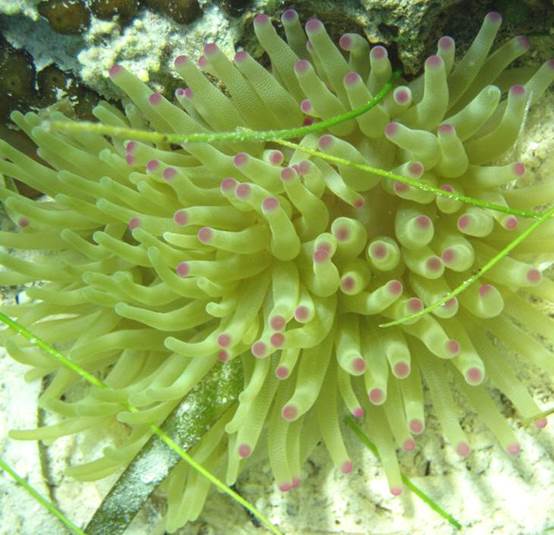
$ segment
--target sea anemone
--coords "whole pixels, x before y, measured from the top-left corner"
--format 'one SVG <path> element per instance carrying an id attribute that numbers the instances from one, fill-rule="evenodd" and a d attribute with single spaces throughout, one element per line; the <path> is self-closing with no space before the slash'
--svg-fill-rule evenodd
<path id="1" fill-rule="evenodd" d="M 489 55 L 502 18 L 490 12 L 466 54 L 456 63 L 454 39 L 442 36 L 421 77 L 396 86 L 384 100 L 361 115 L 285 144 L 248 132 L 296 128 L 336 117 L 367 103 L 388 84 L 393 72 L 385 47 L 372 47 L 358 34 L 344 34 L 336 48 L 319 19 L 310 19 L 302 29 L 296 11 L 288 8 L 281 17 L 287 41 L 282 40 L 265 14 L 254 19 L 255 34 L 272 62 L 270 72 L 241 49 L 231 62 L 214 43 L 207 44 L 197 64 L 185 56 L 176 57 L 175 68 L 186 84 L 171 103 L 118 64 L 110 69 L 110 79 L 126 96 L 124 113 L 104 101 L 93 113 L 114 135 L 105 136 L 91 130 L 47 128 L 41 119 L 61 120 L 60 114 L 13 113 L 12 119 L 37 145 L 41 163 L 0 142 L 0 171 L 48 195 L 34 202 L 3 186 L 0 195 L 17 231 L 0 234 L 4 247 L 54 252 L 34 263 L 2 251 L 0 282 L 8 286 L 45 281 L 26 290 L 33 303 L 3 308 L 38 336 L 57 346 L 87 371 L 102 375 L 110 391 L 90 387 L 80 400 L 65 399 L 80 378 L 16 337 L 4 339 L 12 357 L 35 368 L 32 377 L 51 377 L 40 403 L 67 418 L 55 426 L 14 433 L 20 439 L 50 439 L 119 420 L 130 428 L 125 446 L 70 472 L 78 478 L 103 477 L 127 465 L 150 437 L 149 423 L 160 424 L 213 367 L 240 362 L 245 382 L 237 404 L 197 445 L 194 456 L 212 471 L 222 471 L 229 486 L 236 481 L 245 460 L 265 448 L 279 489 L 288 491 L 300 485 L 303 462 L 321 439 L 338 469 L 347 474 L 354 466 L 343 440 L 342 419 L 346 412 L 359 419 L 377 448 L 393 495 L 403 492 L 395 449 L 412 450 L 425 427 L 424 398 L 427 393 L 448 442 L 462 458 L 470 454 L 470 444 L 460 424 L 458 399 L 466 398 L 508 453 L 516 455 L 521 447 L 490 395 L 491 385 L 506 394 L 522 417 L 544 427 L 541 411 L 517 375 L 511 354 L 554 375 L 553 357 L 529 331 L 554 342 L 553 323 L 537 309 L 530 295 L 554 299 L 554 285 L 531 262 L 534 255 L 552 248 L 552 222 L 544 223 L 520 248 L 496 260 L 478 282 L 445 299 L 532 223 L 516 216 L 553 200 L 551 183 L 514 188 L 526 168 L 517 160 L 494 165 L 516 143 L 528 109 L 554 79 L 554 60 L 546 63 L 530 78 L 510 87 L 513 77 L 506 67 L 529 49 L 525 37 L 515 37 Z M 169 478 L 167 528 L 173 530 L 199 515 L 209 490 L 183 461 Z M 244 137 L 172 144 L 170 135 L 155 143 L 136 137 L 121 142 L 117 128 L 189 135 L 243 129 Z M 121 411 L 121 400 L 129 400 L 139 411 Z M 382 177 L 382 169 L 398 179 Z M 437 196 L 438 189 L 455 195 Z"/>

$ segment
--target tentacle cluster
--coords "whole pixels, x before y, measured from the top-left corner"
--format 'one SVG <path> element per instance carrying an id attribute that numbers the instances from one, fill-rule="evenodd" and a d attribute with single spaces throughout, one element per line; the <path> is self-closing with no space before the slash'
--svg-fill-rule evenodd
<path id="1" fill-rule="evenodd" d="M 266 448 L 279 487 L 286 492 L 300 484 L 302 462 L 321 438 L 336 466 L 346 474 L 353 469 L 339 422 L 346 410 L 364 422 L 378 448 L 393 495 L 402 489 L 395 449 L 412 450 L 425 427 L 424 383 L 448 442 L 464 457 L 471 451 L 450 389 L 459 389 L 509 453 L 519 452 L 517 440 L 487 392 L 491 384 L 500 389 L 525 418 L 541 412 L 519 379 L 502 343 L 553 375 L 553 359 L 526 328 L 554 342 L 553 323 L 532 305 L 527 294 L 554 300 L 554 285 L 531 263 L 534 254 L 553 250 L 549 222 L 509 258 L 501 260 L 482 281 L 428 315 L 395 327 L 379 330 L 378 324 L 409 315 L 438 300 L 510 241 L 528 222 L 507 214 L 471 206 L 343 165 L 333 165 L 302 150 L 313 149 L 503 205 L 529 208 L 554 200 L 553 184 L 508 189 L 526 170 L 519 161 L 492 165 L 515 144 L 527 109 L 554 79 L 554 61 L 547 62 L 529 79 L 508 88 L 505 68 L 528 49 L 527 39 L 517 36 L 490 54 L 502 17 L 489 13 L 468 52 L 456 64 L 454 40 L 443 36 L 420 78 L 397 87 L 382 103 L 361 116 L 300 140 L 296 150 L 263 141 L 192 143 L 177 146 L 111 139 L 94 134 L 62 134 L 44 129 L 37 114 L 13 114 L 13 121 L 35 141 L 42 164 L 0 142 L 0 171 L 46 193 L 49 199 L 33 202 L 4 187 L 0 195 L 18 232 L 0 234 L 4 247 L 57 252 L 35 264 L 1 251 L 0 283 L 11 285 L 47 281 L 26 291 L 35 302 L 6 309 L 38 335 L 59 345 L 86 370 L 103 373 L 111 391 L 91 390 L 83 399 L 69 403 L 63 396 L 78 379 L 18 339 L 4 341 L 14 358 L 34 367 L 28 377 L 53 376 L 41 403 L 68 418 L 56 426 L 18 433 L 21 438 L 52 438 L 102 424 L 114 416 L 131 427 L 127 445 L 71 472 L 82 479 L 102 477 L 129 461 L 148 438 L 148 422 L 159 423 L 210 369 L 240 358 L 245 383 L 235 412 L 212 429 L 195 450 L 197 458 L 213 471 L 225 466 L 227 483 L 232 484 L 256 448 Z M 198 62 L 179 55 L 174 67 L 185 83 L 171 103 L 117 64 L 110 71 L 111 80 L 127 95 L 124 114 L 105 102 L 93 112 L 103 124 L 185 134 L 246 128 L 261 130 L 295 127 L 335 116 L 364 104 L 391 78 L 391 66 L 385 47 L 370 47 L 360 35 L 345 34 L 336 48 L 319 19 L 310 19 L 303 29 L 294 9 L 283 12 L 284 41 L 265 14 L 255 17 L 254 32 L 271 60 L 271 72 L 240 50 L 231 61 L 211 42 Z M 200 513 L 209 486 L 182 464 L 169 482 L 168 529 L 174 529 Z M 136 413 L 121 412 L 119 401 L 126 398 L 142 409 Z M 207 78 L 207 72 L 222 81 L 218 87 Z"/>

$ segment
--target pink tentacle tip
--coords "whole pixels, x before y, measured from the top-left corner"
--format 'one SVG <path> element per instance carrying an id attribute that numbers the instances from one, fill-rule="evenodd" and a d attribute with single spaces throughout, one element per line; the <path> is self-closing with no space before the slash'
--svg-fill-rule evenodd
<path id="1" fill-rule="evenodd" d="M 238 451 L 239 457 L 244 458 L 250 457 L 252 453 L 252 450 L 250 446 L 246 444 L 240 444 L 238 448 Z"/>
<path id="2" fill-rule="evenodd" d="M 368 396 L 369 401 L 373 404 L 378 405 L 382 404 L 385 400 L 385 396 L 384 391 L 380 388 L 374 388 L 369 391 Z"/>
<path id="3" fill-rule="evenodd" d="M 288 492 L 293 488 L 292 483 L 285 482 L 278 485 L 279 490 L 282 492 Z"/>
<path id="4" fill-rule="evenodd" d="M 235 189 L 235 193 L 236 197 L 243 200 L 248 198 L 251 192 L 251 188 L 249 184 L 244 183 L 240 183 Z"/>
<path id="5" fill-rule="evenodd" d="M 310 161 L 308 160 L 301 160 L 297 165 L 296 170 L 299 175 L 304 176 L 308 175 L 312 169 L 312 165 Z"/>
<path id="6" fill-rule="evenodd" d="M 30 222 L 28 218 L 24 216 L 23 216 L 18 219 L 18 224 L 21 228 L 25 228 L 29 226 L 30 224 Z"/>
<path id="7" fill-rule="evenodd" d="M 124 71 L 124 69 L 121 65 L 117 64 L 115 64 L 108 70 L 110 78 L 114 78 L 115 77 Z"/>
<path id="8" fill-rule="evenodd" d="M 457 225 L 459 230 L 462 230 L 460 231 L 467 230 L 469 226 L 470 227 L 472 219 L 470 215 L 466 214 L 464 214 L 458 218 Z"/>
<path id="9" fill-rule="evenodd" d="M 392 280 L 387 283 L 387 288 L 390 293 L 394 295 L 400 295 L 403 291 L 403 286 L 401 281 L 397 280 Z"/>
<path id="10" fill-rule="evenodd" d="M 401 105 L 406 103 L 410 100 L 411 94 L 410 90 L 407 88 L 402 88 L 396 88 L 393 93 L 393 97 L 396 103 Z"/>
<path id="11" fill-rule="evenodd" d="M 430 55 L 425 62 L 425 67 L 434 69 L 440 67 L 444 65 L 444 61 L 443 60 L 440 56 L 436 55 Z"/>
<path id="12" fill-rule="evenodd" d="M 254 23 L 257 25 L 264 25 L 268 23 L 269 21 L 269 16 L 264 13 L 259 13 L 261 14 L 257 14 L 254 19 Z"/>
<path id="13" fill-rule="evenodd" d="M 456 452 L 460 457 L 464 458 L 468 457 L 471 452 L 471 448 L 467 442 L 459 442 L 456 447 Z"/>
<path id="14" fill-rule="evenodd" d="M 290 373 L 288 368 L 284 366 L 278 366 L 275 371 L 275 376 L 276 374 L 277 379 L 282 380 L 288 378 L 289 374 Z"/>
<path id="15" fill-rule="evenodd" d="M 442 252 L 441 257 L 444 263 L 448 265 L 454 262 L 456 257 L 456 253 L 454 249 L 450 248 L 447 248 Z"/>
<path id="16" fill-rule="evenodd" d="M 344 76 L 344 84 L 348 86 L 351 86 L 356 84 L 361 81 L 361 77 L 360 76 L 357 72 L 351 71 Z"/>
<path id="17" fill-rule="evenodd" d="M 235 179 L 231 177 L 226 177 L 228 178 L 223 179 L 220 184 L 220 190 L 222 193 L 226 193 L 231 192 L 234 190 L 238 183 Z"/>
<path id="18" fill-rule="evenodd" d="M 179 277 L 185 278 L 189 275 L 190 271 L 190 267 L 188 263 L 186 262 L 182 262 L 177 265 L 176 270 L 177 275 L 181 276 Z"/>
<path id="19" fill-rule="evenodd" d="M 524 175 L 525 171 L 525 167 L 524 163 L 520 162 L 516 162 L 513 166 L 513 170 L 515 174 L 515 175 L 519 177 Z"/>
<path id="20" fill-rule="evenodd" d="M 210 56 L 215 54 L 219 52 L 219 49 L 216 43 L 210 42 L 211 43 L 206 43 L 204 46 L 204 53 L 206 56 Z"/>
<path id="21" fill-rule="evenodd" d="M 363 408 L 361 407 L 357 407 L 353 409 L 352 414 L 355 418 L 363 418 L 365 414 L 365 412 Z"/>
<path id="22" fill-rule="evenodd" d="M 515 216 L 507 216 L 504 221 L 504 225 L 503 225 L 506 230 L 508 230 L 512 231 L 517 229 L 519 222 L 518 218 Z"/>
<path id="23" fill-rule="evenodd" d="M 344 292 L 350 292 L 354 290 L 356 285 L 355 282 L 354 278 L 350 276 L 346 276 L 341 279 L 341 280 L 340 284 L 341 288 Z"/>
<path id="24" fill-rule="evenodd" d="M 357 374 L 361 374 L 365 372 L 367 368 L 366 360 L 361 357 L 357 357 L 353 359 L 351 364 L 353 373 Z"/>
<path id="25" fill-rule="evenodd" d="M 295 309 L 294 316 L 296 320 L 300 322 L 304 322 L 308 320 L 310 313 L 308 307 L 301 305 Z"/>
<path id="26" fill-rule="evenodd" d="M 126 153 L 125 159 L 128 165 L 130 166 L 134 166 L 136 162 L 136 159 L 134 155 L 128 153 L 127 155 Z"/>
<path id="27" fill-rule="evenodd" d="M 402 379 L 406 378 L 410 375 L 411 369 L 410 364 L 406 362 L 399 362 L 395 364 L 393 369 L 395 377 L 399 378 L 397 379 Z"/>
<path id="28" fill-rule="evenodd" d="M 526 51 L 529 49 L 530 45 L 529 40 L 527 37 L 528 36 L 520 35 L 515 38 L 518 44 Z"/>
<path id="29" fill-rule="evenodd" d="M 417 435 L 421 434 L 424 430 L 424 424 L 421 420 L 417 419 L 412 419 L 409 423 L 409 427 L 410 431 Z"/>
<path id="30" fill-rule="evenodd" d="M 222 348 L 226 348 L 230 346 L 231 342 L 231 337 L 230 335 L 226 333 L 222 333 L 217 337 L 217 341 L 218 345 Z"/>
<path id="31" fill-rule="evenodd" d="M 310 126 L 316 122 L 314 118 L 312 117 L 304 117 L 303 121 L 302 122 L 302 126 Z"/>
<path id="32" fill-rule="evenodd" d="M 519 455 L 521 451 L 521 447 L 519 443 L 515 442 L 508 444 L 506 448 L 507 453 L 513 456 L 515 456 Z"/>
<path id="33" fill-rule="evenodd" d="M 418 178 L 422 175 L 424 171 L 424 167 L 422 163 L 418 161 L 414 161 L 409 164 L 408 169 L 408 170 L 410 174 L 413 178 Z"/>
<path id="34" fill-rule="evenodd" d="M 220 362 L 224 363 L 228 362 L 228 361 L 230 357 L 228 351 L 222 349 L 217 353 L 217 357 Z"/>
<path id="35" fill-rule="evenodd" d="M 406 439 L 403 444 L 403 450 L 407 452 L 409 452 L 415 450 L 416 446 L 416 441 L 411 438 L 407 439 Z"/>
<path id="36" fill-rule="evenodd" d="M 490 284 L 482 284 L 479 289 L 479 294 L 481 297 L 485 297 L 486 296 L 491 292 L 493 291 L 494 287 Z"/>
<path id="37" fill-rule="evenodd" d="M 469 384 L 476 385 L 481 383 L 483 379 L 483 375 L 482 371 L 478 368 L 474 367 L 470 368 L 466 371 L 466 379 Z"/>
<path id="38" fill-rule="evenodd" d="M 539 283 L 542 279 L 542 275 L 540 271 L 536 268 L 532 268 L 528 270 L 527 275 L 527 279 L 529 283 L 535 284 Z"/>
<path id="39" fill-rule="evenodd" d="M 451 135 L 455 134 L 455 128 L 453 125 L 446 123 L 442 124 L 438 127 L 438 133 L 441 135 Z"/>
<path id="40" fill-rule="evenodd" d="M 510 93 L 515 96 L 523 96 L 526 92 L 526 90 L 524 86 L 520 84 L 517 84 L 510 87 Z"/>
<path id="41" fill-rule="evenodd" d="M 328 134 L 324 134 L 326 135 L 322 135 L 319 139 L 319 147 L 322 149 L 328 149 L 333 143 L 333 137 Z"/>
<path id="42" fill-rule="evenodd" d="M 301 481 L 299 477 L 293 477 L 292 483 L 292 487 L 293 489 L 297 488 L 301 485 Z"/>
<path id="43" fill-rule="evenodd" d="M 350 231 L 348 227 L 346 226 L 341 226 L 337 228 L 336 228 L 333 233 L 338 241 L 347 241 L 350 237 Z"/>
<path id="44" fill-rule="evenodd" d="M 279 200 L 275 197 L 266 197 L 262 202 L 262 210 L 265 212 L 273 212 L 278 209 L 280 205 Z"/>
<path id="45" fill-rule="evenodd" d="M 285 10 L 282 14 L 282 20 L 288 22 L 292 21 L 298 18 L 298 14 L 297 13 L 294 9 L 290 8 Z"/>
<path id="46" fill-rule="evenodd" d="M 400 487 L 391 487 L 390 490 L 391 494 L 396 497 L 401 495 L 403 491 L 404 490 Z"/>
<path id="47" fill-rule="evenodd" d="M 271 335 L 270 340 L 271 345 L 275 348 L 280 348 L 284 345 L 285 341 L 285 335 L 282 333 L 273 333 L 275 334 Z"/>
<path id="48" fill-rule="evenodd" d="M 330 256 L 330 252 L 328 248 L 321 246 L 314 251 L 313 256 L 313 261 L 316 263 L 322 263 L 328 260 Z"/>
<path id="49" fill-rule="evenodd" d="M 236 154 L 233 160 L 235 167 L 239 167 L 243 166 L 247 163 L 249 159 L 249 155 L 246 153 L 243 152 Z"/>
<path id="50" fill-rule="evenodd" d="M 443 262 L 440 257 L 436 256 L 432 256 L 427 259 L 427 260 L 425 264 L 426 268 L 430 271 L 432 272 L 436 272 L 440 271 L 443 266 Z"/>
<path id="51" fill-rule="evenodd" d="M 128 141 L 125 145 L 126 154 L 127 153 L 131 153 L 135 151 L 137 147 L 137 143 L 134 141 Z"/>
<path id="52" fill-rule="evenodd" d="M 309 70 L 311 66 L 310 62 L 302 59 L 303 60 L 298 60 L 294 65 L 294 69 L 296 73 L 301 74 L 302 74 Z"/>
<path id="53" fill-rule="evenodd" d="M 188 221 L 188 216 L 187 212 L 182 210 L 179 210 L 174 213 L 173 219 L 175 223 L 182 226 L 187 225 Z"/>
<path id="54" fill-rule="evenodd" d="M 396 194 L 401 194 L 405 193 L 411 189 L 409 185 L 401 182 L 395 181 L 393 184 L 393 190 L 394 190 Z"/>
<path id="55" fill-rule="evenodd" d="M 234 57 L 234 61 L 237 63 L 240 63 L 244 61 L 248 58 L 248 54 L 246 51 L 242 50 L 241 50 L 237 52 Z"/>
<path id="56" fill-rule="evenodd" d="M 378 60 L 382 60 L 388 58 L 388 53 L 386 48 L 380 45 L 377 45 L 371 49 L 370 56 L 374 59 Z"/>
<path id="57" fill-rule="evenodd" d="M 361 197 L 356 198 L 352 203 L 352 206 L 357 209 L 360 209 L 364 207 L 366 202 L 364 198 L 360 196 Z"/>
<path id="58" fill-rule="evenodd" d="M 442 50 L 446 51 L 451 49 L 455 46 L 455 42 L 453 38 L 449 36 L 443 36 L 439 39 L 438 43 L 438 47 Z"/>
<path id="59" fill-rule="evenodd" d="M 536 428 L 541 429 L 545 428 L 547 425 L 547 418 L 543 418 L 536 420 L 534 423 Z"/>
<path id="60" fill-rule="evenodd" d="M 428 229 L 431 226 L 432 222 L 430 218 L 428 216 L 424 215 L 419 215 L 421 216 L 417 216 L 415 221 L 417 226 L 421 229 L 424 230 Z"/>
<path id="61" fill-rule="evenodd" d="M 283 419 L 287 420 L 288 421 L 292 421 L 296 419 L 298 415 L 298 410 L 296 406 L 292 405 L 285 405 L 282 410 L 281 414 Z"/>
<path id="62" fill-rule="evenodd" d="M 281 164 L 284 160 L 284 155 L 281 151 L 277 150 L 272 150 L 269 156 L 269 161 L 272 165 L 277 166 L 281 165 Z"/>
<path id="63" fill-rule="evenodd" d="M 312 18 L 307 21 L 305 28 L 307 33 L 312 33 L 320 31 L 323 27 L 323 23 L 318 19 L 316 18 Z"/>
<path id="64" fill-rule="evenodd" d="M 421 311 L 423 308 L 423 302 L 418 298 L 410 298 L 407 302 L 407 308 L 410 313 L 415 313 Z"/>
<path id="65" fill-rule="evenodd" d="M 275 331 L 281 331 L 285 328 L 286 324 L 286 320 L 283 316 L 279 315 L 276 315 L 271 318 L 269 323 L 271 328 Z"/>
<path id="66" fill-rule="evenodd" d="M 348 34 L 344 34 L 340 37 L 339 41 L 339 45 L 341 49 L 347 51 L 351 50 L 352 46 L 352 39 Z"/>
<path id="67" fill-rule="evenodd" d="M 205 55 L 201 55 L 198 59 L 198 61 L 197 63 L 199 68 L 201 69 L 205 69 L 207 66 L 208 61 Z"/>
<path id="68" fill-rule="evenodd" d="M 340 469 L 343 474 L 349 474 L 352 472 L 353 468 L 353 464 L 351 460 L 347 460 L 341 465 Z"/>
<path id="69" fill-rule="evenodd" d="M 386 137 L 391 137 L 395 136 L 398 131 L 399 125 L 398 127 L 398 123 L 394 122 L 391 122 L 386 125 L 384 132 Z"/>
<path id="70" fill-rule="evenodd" d="M 488 13 L 485 17 L 485 21 L 496 24 L 500 24 L 502 21 L 502 17 L 500 13 L 493 11 Z"/>
<path id="71" fill-rule="evenodd" d="M 200 242 L 205 243 L 209 243 L 213 238 L 213 231 L 211 228 L 207 227 L 203 227 L 198 230 L 197 237 Z"/>
<path id="72" fill-rule="evenodd" d="M 377 259 L 384 259 L 387 255 L 387 248 L 384 243 L 376 243 L 371 246 L 371 247 L 370 251 L 372 256 Z"/>
<path id="73" fill-rule="evenodd" d="M 282 170 L 280 175 L 282 180 L 286 182 L 292 181 L 295 177 L 296 178 L 297 174 L 295 169 L 291 167 L 287 167 Z"/>
<path id="74" fill-rule="evenodd" d="M 184 65 L 189 62 L 189 57 L 185 55 L 180 55 L 176 57 L 174 61 L 174 64 L 176 67 Z"/>
<path id="75" fill-rule="evenodd" d="M 160 162 L 157 160 L 151 160 L 147 162 L 146 167 L 146 172 L 153 172 L 159 168 Z"/>
<path id="76" fill-rule="evenodd" d="M 133 217 L 129 220 L 128 224 L 128 228 L 131 230 L 133 230 L 137 228 L 141 225 L 141 221 L 139 217 Z"/>
<path id="77" fill-rule="evenodd" d="M 303 99 L 300 103 L 300 108 L 303 113 L 308 114 L 312 113 L 313 112 L 313 108 L 312 103 L 310 99 L 306 98 L 307 99 Z"/>
<path id="78" fill-rule="evenodd" d="M 172 167 L 168 167 L 163 171 L 162 175 L 165 180 L 170 181 L 177 175 L 177 170 Z"/>
<path id="79" fill-rule="evenodd" d="M 256 341 L 251 347 L 251 351 L 253 355 L 257 358 L 263 358 L 266 354 L 267 350 L 267 346 L 264 342 L 260 341 Z"/>
<path id="80" fill-rule="evenodd" d="M 151 105 L 158 105 L 162 101 L 162 97 L 161 93 L 157 92 L 155 92 L 148 97 L 148 100 Z"/>
<path id="81" fill-rule="evenodd" d="M 454 356 L 458 355 L 461 349 L 460 344 L 457 340 L 453 339 L 449 339 L 445 344 L 446 350 L 450 355 Z"/>

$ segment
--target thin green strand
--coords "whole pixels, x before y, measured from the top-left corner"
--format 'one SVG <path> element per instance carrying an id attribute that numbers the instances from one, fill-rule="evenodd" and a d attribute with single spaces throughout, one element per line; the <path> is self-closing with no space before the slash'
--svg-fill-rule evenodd
<path id="1" fill-rule="evenodd" d="M 446 520 L 455 528 L 458 530 L 462 529 L 462 525 L 451 515 L 422 490 L 413 483 L 411 481 L 408 477 L 401 473 L 401 478 L 404 484 L 426 504 L 433 510 Z M 379 458 L 378 448 L 371 441 L 355 421 L 350 417 L 346 417 L 346 423 L 353 431 L 359 440 L 378 458 Z"/>
<path id="2" fill-rule="evenodd" d="M 433 311 L 454 297 L 458 295 L 484 275 L 521 243 L 534 231 L 546 221 L 554 215 L 554 207 L 542 212 L 541 218 L 535 221 L 504 248 L 484 264 L 484 266 L 441 299 L 417 312 L 387 323 L 380 324 L 379 327 L 389 327 L 405 323 L 405 322 L 417 319 Z"/>
<path id="3" fill-rule="evenodd" d="M 8 474 L 41 505 L 49 512 L 58 519 L 73 533 L 80 535 L 86 535 L 85 531 L 84 531 L 77 526 L 68 518 L 52 503 L 35 489 L 34 487 L 18 474 L 7 462 L 0 458 L 0 468 Z"/>
<path id="4" fill-rule="evenodd" d="M 541 218 L 543 212 L 537 211 L 512 208 L 461 194 L 460 193 L 447 191 L 409 177 L 402 176 L 389 171 L 363 164 L 351 162 L 348 160 L 305 147 L 298 144 L 282 140 L 274 140 L 278 143 L 284 146 L 295 149 L 336 164 L 346 166 L 383 177 L 384 178 L 397 181 L 408 185 L 423 191 L 431 192 L 438 196 L 458 201 L 475 206 L 521 217 L 537 219 Z"/>
<path id="5" fill-rule="evenodd" d="M 120 138 L 157 143 L 170 143 L 177 144 L 193 142 L 204 142 L 211 143 L 219 141 L 270 141 L 303 137 L 309 134 L 329 129 L 339 124 L 355 118 L 370 110 L 383 100 L 393 87 L 394 81 L 400 77 L 400 71 L 395 71 L 390 79 L 376 95 L 364 105 L 344 113 L 311 125 L 294 128 L 262 131 L 256 131 L 244 127 L 240 127 L 233 131 L 223 132 L 197 133 L 189 134 L 163 133 L 111 126 L 93 122 L 45 121 L 43 125 L 54 130 L 70 132 L 88 132 Z"/>
<path id="6" fill-rule="evenodd" d="M 168 435 L 161 428 L 153 424 L 148 427 L 162 441 L 172 450 L 180 456 L 190 465 L 221 491 L 228 495 L 234 500 L 250 512 L 254 516 L 272 533 L 276 535 L 283 535 L 265 516 L 246 500 L 222 482 L 199 464 L 186 452 Z M 0 321 L 25 338 L 33 345 L 41 349 L 58 361 L 64 366 L 76 373 L 91 384 L 102 389 L 110 389 L 108 385 L 82 368 L 77 364 L 63 355 L 45 341 L 35 335 L 26 328 L 4 314 L 0 311 Z M 136 413 L 140 411 L 130 403 L 126 402 L 121 404 L 130 412 Z"/>

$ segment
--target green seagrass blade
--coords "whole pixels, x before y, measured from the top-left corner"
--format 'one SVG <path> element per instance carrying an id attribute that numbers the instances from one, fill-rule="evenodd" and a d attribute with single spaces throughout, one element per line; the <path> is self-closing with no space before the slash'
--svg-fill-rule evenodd
<path id="1" fill-rule="evenodd" d="M 162 442 L 157 436 L 153 435 L 121 475 L 96 511 L 85 529 L 87 535 L 117 535 L 123 533 L 154 491 L 165 479 L 176 464 L 182 461 L 181 457 Z M 179 404 L 168 417 L 161 427 L 170 437 L 186 451 L 190 450 L 219 418 L 235 403 L 242 386 L 242 371 L 239 359 L 235 359 L 223 367 L 215 367 Z"/>

